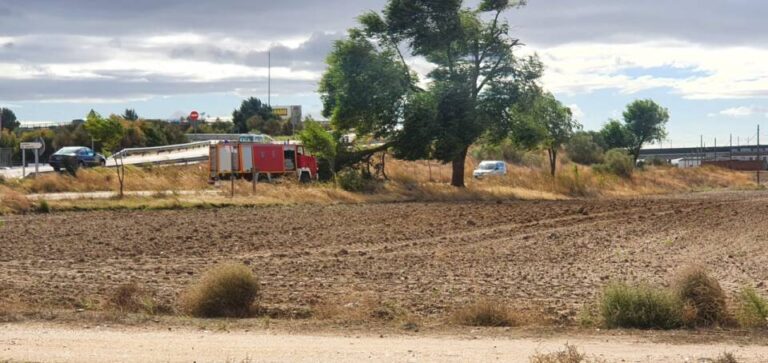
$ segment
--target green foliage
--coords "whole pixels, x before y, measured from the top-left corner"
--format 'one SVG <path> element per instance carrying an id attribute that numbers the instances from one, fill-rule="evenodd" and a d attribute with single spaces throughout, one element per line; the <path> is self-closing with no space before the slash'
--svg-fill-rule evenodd
<path id="1" fill-rule="evenodd" d="M 20 125 L 20 123 L 17 119 L 16 115 L 12 110 L 8 108 L 0 107 L 0 118 L 2 121 L 2 130 L 8 130 L 12 131 L 17 129 Z"/>
<path id="2" fill-rule="evenodd" d="M 336 174 L 335 179 L 338 186 L 347 191 L 354 192 L 363 192 L 366 188 L 366 182 L 363 177 L 362 173 L 358 170 L 353 168 L 348 168 L 343 170 Z"/>
<path id="3" fill-rule="evenodd" d="M 709 327 L 718 325 L 720 326 L 728 324 L 730 320 L 727 312 L 725 294 L 717 280 L 711 277 L 703 268 L 697 267 L 691 267 L 684 270 L 678 278 L 675 288 L 677 294 L 683 305 L 683 322 L 687 325 L 693 327 Z"/>
<path id="4" fill-rule="evenodd" d="M 102 150 L 114 152 L 118 149 L 121 140 L 124 135 L 125 130 L 120 122 L 119 117 L 113 115 L 108 118 L 104 118 L 93 110 L 91 110 L 87 117 L 84 127 L 85 129 L 92 138 L 101 142 Z"/>
<path id="5" fill-rule="evenodd" d="M 660 106 L 650 99 L 644 100 L 637 100 L 627 106 L 627 110 L 623 114 L 625 124 L 627 129 L 632 136 L 632 141 L 630 149 L 635 161 L 638 159 L 641 148 L 645 143 L 661 141 L 665 138 L 667 134 L 665 126 L 669 119 L 669 113 L 667 109 Z"/>
<path id="6" fill-rule="evenodd" d="M 631 147 L 633 142 L 633 136 L 627 127 L 617 120 L 611 120 L 603 126 L 599 133 L 599 141 L 602 142 L 601 146 L 605 149 L 617 149 L 622 148 L 627 149 Z"/>
<path id="7" fill-rule="evenodd" d="M 768 324 L 768 303 L 754 288 L 746 287 L 741 290 L 739 297 L 739 305 L 736 314 L 736 318 L 741 326 L 747 328 L 765 328 Z"/>
<path id="8" fill-rule="evenodd" d="M 126 109 L 123 115 L 122 116 L 123 119 L 131 121 L 136 121 L 140 118 L 139 117 L 138 115 L 134 109 Z"/>
<path id="9" fill-rule="evenodd" d="M 50 213 L 51 211 L 51 209 L 49 204 L 46 200 L 42 199 L 44 200 L 40 200 L 39 205 L 38 203 L 37 211 L 41 213 Z"/>
<path id="10" fill-rule="evenodd" d="M 599 305 L 601 318 L 608 328 L 666 329 L 678 328 L 682 325 L 681 316 L 682 304 L 675 294 L 663 290 L 659 290 L 646 286 L 631 286 L 621 283 L 615 283 L 608 286 L 603 292 Z"/>
<path id="11" fill-rule="evenodd" d="M 585 165 L 590 165 L 602 162 L 604 157 L 603 149 L 595 142 L 593 136 L 586 132 L 581 131 L 575 133 L 566 146 L 566 152 L 571 160 L 577 163 Z"/>
<path id="12" fill-rule="evenodd" d="M 525 151 L 522 150 L 509 139 L 505 139 L 498 143 L 495 143 L 488 141 L 477 144 L 471 151 L 472 156 L 477 160 L 503 160 L 512 163 L 521 164 L 525 155 Z"/>
<path id="13" fill-rule="evenodd" d="M 338 147 L 338 142 L 331 133 L 326 130 L 318 123 L 313 121 L 307 120 L 304 124 L 304 128 L 299 134 L 299 138 L 306 149 L 319 158 L 326 160 L 329 163 L 331 170 L 334 170 Z"/>
<path id="14" fill-rule="evenodd" d="M 217 266 L 204 274 L 199 281 L 188 289 L 182 297 L 182 304 L 185 311 L 192 316 L 208 318 L 217 317 L 246 317 L 250 314 L 252 306 L 258 297 L 260 288 L 257 280 L 250 269 L 242 264 L 231 263 Z"/>
<path id="15" fill-rule="evenodd" d="M 0 132 L 0 148 L 8 148 L 13 149 L 13 152 L 16 153 L 19 151 L 19 141 L 16 134 L 10 130 L 2 129 Z"/>
<path id="16" fill-rule="evenodd" d="M 264 123 L 272 121 L 277 121 L 279 124 L 279 118 L 274 114 L 272 109 L 269 105 L 262 103 L 259 99 L 252 97 L 242 101 L 240 108 L 233 112 L 233 122 L 236 132 L 241 133 L 246 133 L 254 129 L 264 132 L 267 132 L 258 127 L 265 127 Z"/>
<path id="17" fill-rule="evenodd" d="M 626 150 L 622 149 L 612 149 L 605 153 L 604 162 L 593 166 L 594 169 L 599 172 L 612 174 L 626 178 L 630 178 L 634 171 L 634 163 L 631 156 L 628 155 Z"/>

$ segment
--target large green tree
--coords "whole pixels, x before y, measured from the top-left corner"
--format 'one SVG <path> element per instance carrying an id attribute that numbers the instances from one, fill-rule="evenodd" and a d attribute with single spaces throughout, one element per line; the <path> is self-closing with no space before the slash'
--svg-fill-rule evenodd
<path id="1" fill-rule="evenodd" d="M 627 129 L 632 135 L 632 141 L 629 150 L 633 157 L 635 164 L 639 157 L 640 151 L 643 145 L 650 142 L 659 142 L 665 139 L 667 135 L 666 128 L 666 124 L 669 119 L 669 113 L 667 109 L 659 105 L 652 100 L 648 99 L 644 100 L 637 100 L 627 106 L 626 110 L 623 114 L 625 125 Z"/>
<path id="2" fill-rule="evenodd" d="M 526 95 L 538 92 L 537 80 L 541 73 L 541 64 L 536 57 L 520 58 L 512 53 L 520 42 L 509 35 L 509 26 L 501 15 L 506 11 L 523 3 L 509 0 L 482 0 L 475 9 L 466 8 L 461 0 L 430 1 L 426 0 L 390 0 L 382 13 L 369 12 L 360 17 L 361 29 L 351 31 L 350 39 L 338 42 L 328 60 L 329 68 L 319 88 L 324 100 L 324 113 L 337 126 L 389 137 L 398 156 L 410 159 L 430 157 L 452 164 L 452 186 L 464 187 L 464 166 L 469 146 L 490 129 L 509 122 L 507 111 L 510 107 L 527 99 Z M 421 58 L 430 63 L 433 69 L 428 75 L 428 86 L 423 90 L 416 86 L 416 78 L 406 62 L 406 56 Z"/>
<path id="3" fill-rule="evenodd" d="M 252 127 L 256 119 L 262 122 L 277 120 L 278 118 L 273 112 L 272 108 L 257 98 L 251 97 L 241 102 L 241 107 L 233 112 L 233 123 L 237 132 L 242 133 L 250 132 L 249 123 Z"/>
<path id="4" fill-rule="evenodd" d="M 2 129 L 4 129 L 12 131 L 18 128 L 20 125 L 15 114 L 12 110 L 8 108 L 0 107 L 0 120 L 2 123 Z"/>

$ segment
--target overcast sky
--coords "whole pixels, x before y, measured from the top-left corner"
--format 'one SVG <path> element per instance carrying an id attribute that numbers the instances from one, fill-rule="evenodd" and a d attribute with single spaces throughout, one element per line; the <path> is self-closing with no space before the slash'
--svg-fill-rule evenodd
<path id="1" fill-rule="evenodd" d="M 306 114 L 320 115 L 320 102 L 315 90 L 332 42 L 342 37 L 363 11 L 382 9 L 384 0 L 269 0 L 221 0 L 215 1 L 149 0 L 115 1 L 91 0 L 0 0 L 0 106 L 11 107 L 22 121 L 62 121 L 83 117 L 92 107 L 103 114 L 120 113 L 127 107 L 135 108 L 141 116 L 167 118 L 187 114 L 193 109 L 212 115 L 229 115 L 244 97 L 253 96 L 266 99 L 267 49 L 272 51 L 272 104 L 301 104 Z M 754 126 L 768 120 L 768 24 L 763 18 L 768 12 L 768 2 L 752 0 L 630 0 L 529 0 L 528 6 L 507 13 L 514 34 L 526 44 L 523 53 L 539 53 L 547 68 L 543 84 L 571 108 L 587 129 L 597 129 L 611 117 L 619 117 L 625 105 L 637 98 L 652 98 L 670 109 L 670 142 L 675 146 L 696 144 L 702 134 L 710 145 L 716 136 L 723 145 L 731 133 L 742 142 L 755 135 Z"/>

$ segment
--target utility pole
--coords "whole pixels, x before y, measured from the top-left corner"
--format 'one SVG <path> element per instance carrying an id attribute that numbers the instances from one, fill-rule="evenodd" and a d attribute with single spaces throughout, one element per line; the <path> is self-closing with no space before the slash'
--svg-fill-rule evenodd
<path id="1" fill-rule="evenodd" d="M 757 181 L 758 187 L 760 184 L 760 172 L 762 168 L 762 161 L 760 157 L 760 127 L 758 123 L 757 128 L 757 159 L 759 162 L 757 170 Z"/>
<path id="2" fill-rule="evenodd" d="M 717 161 L 718 154 L 717 153 L 717 140 L 715 136 L 714 141 L 714 161 Z"/>
<path id="3" fill-rule="evenodd" d="M 272 107 L 271 106 L 271 50 L 268 50 L 268 106 Z"/>
<path id="4" fill-rule="evenodd" d="M 729 137 L 729 145 L 730 143 L 729 150 L 729 158 L 731 162 L 733 159 L 733 149 L 732 138 L 732 134 L 730 134 Z"/>

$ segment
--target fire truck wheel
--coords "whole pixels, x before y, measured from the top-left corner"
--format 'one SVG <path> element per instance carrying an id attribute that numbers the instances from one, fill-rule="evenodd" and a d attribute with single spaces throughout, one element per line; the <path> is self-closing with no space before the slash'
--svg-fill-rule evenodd
<path id="1" fill-rule="evenodd" d="M 301 183 L 309 183 L 311 180 L 311 176 L 309 172 L 303 171 L 305 172 L 302 172 L 299 179 Z"/>

